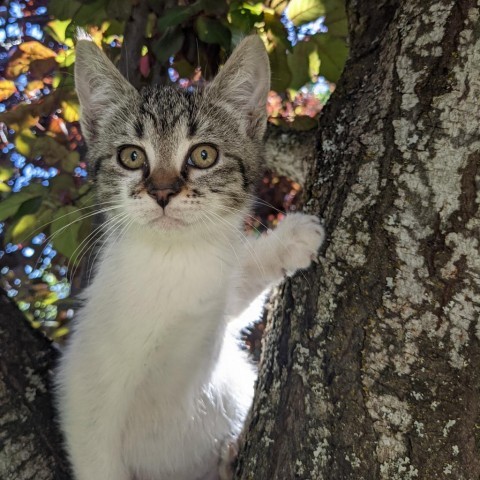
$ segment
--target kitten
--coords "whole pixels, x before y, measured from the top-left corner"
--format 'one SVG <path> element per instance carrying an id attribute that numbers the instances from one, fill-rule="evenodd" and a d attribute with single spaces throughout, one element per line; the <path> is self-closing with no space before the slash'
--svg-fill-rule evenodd
<path id="1" fill-rule="evenodd" d="M 253 190 L 262 162 L 270 72 L 267 54 L 261 40 L 254 36 L 244 39 L 209 86 L 195 90 L 159 86 L 136 91 L 115 68 L 100 49 L 86 38 L 77 42 L 75 79 L 82 112 L 81 125 L 88 147 L 88 160 L 97 190 L 99 205 L 106 208 L 105 237 L 93 283 L 85 290 L 83 307 L 78 314 L 73 334 L 58 370 L 58 408 L 76 480 L 213 480 L 225 477 L 230 448 L 240 433 L 252 401 L 255 374 L 234 333 L 232 323 L 263 290 L 295 270 L 308 267 L 325 236 L 316 216 L 297 214 L 288 215 L 274 232 L 259 238 L 245 238 L 241 228 L 252 207 Z"/>

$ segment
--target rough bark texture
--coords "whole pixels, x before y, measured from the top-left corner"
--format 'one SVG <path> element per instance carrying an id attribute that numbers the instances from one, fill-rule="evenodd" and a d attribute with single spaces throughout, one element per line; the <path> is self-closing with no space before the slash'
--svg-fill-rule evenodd
<path id="1" fill-rule="evenodd" d="M 304 185 L 308 168 L 313 162 L 315 150 L 315 130 L 303 131 L 297 131 L 290 129 L 280 127 L 269 124 L 267 130 L 265 141 L 266 149 L 266 167 L 280 175 L 283 175 L 303 185 Z"/>
<path id="2" fill-rule="evenodd" d="M 480 193 L 480 108 L 480 50 L 479 3 L 472 0 L 384 0 L 379 2 L 352 0 L 347 2 L 351 39 L 351 55 L 345 74 L 320 119 L 316 157 L 307 179 L 306 208 L 323 216 L 330 237 L 321 252 L 320 264 L 284 284 L 281 293 L 274 298 L 251 422 L 235 478 L 279 480 L 292 479 L 373 480 L 444 479 L 467 480 L 480 479 L 480 317 Z"/>
<path id="3" fill-rule="evenodd" d="M 472 0 L 350 0 L 347 5 L 350 22 L 352 54 L 344 76 L 322 115 L 315 156 L 307 180 L 307 209 L 323 216 L 329 235 L 318 265 L 287 282 L 273 300 L 256 398 L 246 442 L 238 463 L 237 478 L 261 480 L 319 479 L 342 480 L 448 479 L 471 480 L 480 478 L 480 368 L 480 280 L 479 227 L 480 140 L 479 136 L 480 54 L 479 4 Z M 11 304 L 0 296 L 0 479 L 67 479 L 46 384 L 52 358 L 49 343 L 26 327 Z"/>
<path id="4" fill-rule="evenodd" d="M 22 314 L 12 302 L 0 290 L 0 467 L 0 480 L 66 480 L 70 477 L 62 446 L 61 437 L 56 427 L 51 395 L 48 387 L 51 369 L 56 356 L 50 342 L 39 333 L 29 328 Z"/>

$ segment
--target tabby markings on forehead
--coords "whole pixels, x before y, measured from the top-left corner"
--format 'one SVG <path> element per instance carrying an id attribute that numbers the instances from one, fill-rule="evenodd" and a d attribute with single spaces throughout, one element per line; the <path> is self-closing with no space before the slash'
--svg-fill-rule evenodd
<path id="1" fill-rule="evenodd" d="M 136 135 L 139 139 L 142 139 L 144 134 L 144 129 L 143 122 L 138 118 L 137 118 L 134 123 L 134 127 Z"/>

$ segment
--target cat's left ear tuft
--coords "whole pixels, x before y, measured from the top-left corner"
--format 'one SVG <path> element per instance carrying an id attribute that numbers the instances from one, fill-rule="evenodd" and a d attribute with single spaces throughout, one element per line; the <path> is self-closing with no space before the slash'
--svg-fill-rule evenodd
<path id="1" fill-rule="evenodd" d="M 238 112 L 243 114 L 247 134 L 252 137 L 262 138 L 265 132 L 267 120 L 266 107 L 267 99 L 270 88 L 270 69 L 268 57 L 265 47 L 261 39 L 256 34 L 247 37 L 239 44 L 211 84 L 208 91 L 216 98 L 227 103 Z"/>

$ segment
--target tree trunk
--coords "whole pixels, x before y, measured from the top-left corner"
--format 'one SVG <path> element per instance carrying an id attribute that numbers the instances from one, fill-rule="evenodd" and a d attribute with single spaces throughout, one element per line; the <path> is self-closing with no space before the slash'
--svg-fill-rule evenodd
<path id="1" fill-rule="evenodd" d="M 0 480 L 66 480 L 70 478 L 68 467 L 62 447 L 62 441 L 55 422 L 52 398 L 49 386 L 50 373 L 56 356 L 50 342 L 38 332 L 29 327 L 22 314 L 0 289 L 0 469 Z"/>
<path id="2" fill-rule="evenodd" d="M 381 1 L 351 0 L 346 3 L 350 26 L 351 56 L 344 75 L 321 117 L 315 159 L 307 178 L 306 209 L 323 216 L 329 237 L 321 252 L 320 264 L 286 282 L 273 300 L 254 406 L 247 435 L 237 466 L 237 479 L 330 479 L 335 480 L 480 479 L 480 314 L 480 216 L 479 212 L 480 154 L 479 146 L 480 50 L 479 3 L 472 0 L 387 0 Z"/>

